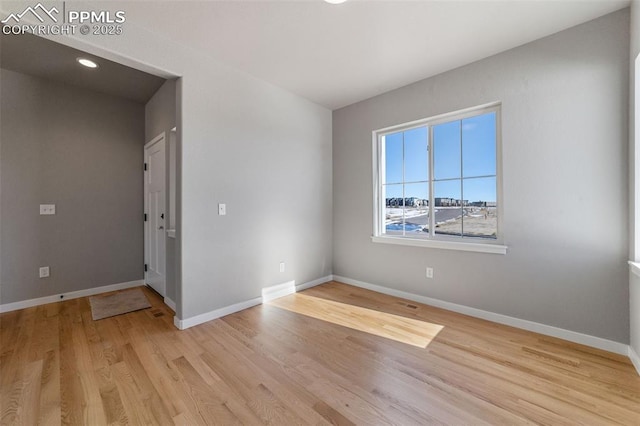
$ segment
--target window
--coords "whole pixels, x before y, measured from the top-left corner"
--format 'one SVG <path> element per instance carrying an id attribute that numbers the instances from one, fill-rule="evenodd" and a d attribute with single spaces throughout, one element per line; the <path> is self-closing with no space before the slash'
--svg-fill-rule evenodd
<path id="1" fill-rule="evenodd" d="M 374 241 L 502 253 L 506 252 L 506 247 L 497 245 L 501 242 L 500 227 L 501 212 L 499 163 L 500 153 L 500 104 L 492 104 L 392 127 L 374 132 L 374 151 L 377 165 L 375 176 L 375 218 Z"/>

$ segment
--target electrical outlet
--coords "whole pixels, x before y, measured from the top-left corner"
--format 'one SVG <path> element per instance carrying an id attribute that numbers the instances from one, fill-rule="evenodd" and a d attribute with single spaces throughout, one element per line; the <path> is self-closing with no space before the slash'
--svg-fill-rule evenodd
<path id="1" fill-rule="evenodd" d="M 49 266 L 44 266 L 46 267 L 40 267 L 39 270 L 39 277 L 41 278 L 45 278 L 50 276 L 50 270 Z"/>
<path id="2" fill-rule="evenodd" d="M 434 272 L 433 268 L 429 267 L 427 267 L 426 270 L 426 277 L 430 279 L 432 279 L 434 276 Z"/>
<path id="3" fill-rule="evenodd" d="M 56 213 L 56 205 L 54 204 L 40 204 L 40 215 L 55 215 Z"/>
<path id="4" fill-rule="evenodd" d="M 279 271 L 282 272 L 280 273 L 285 272 L 285 262 L 280 262 L 279 267 Z"/>

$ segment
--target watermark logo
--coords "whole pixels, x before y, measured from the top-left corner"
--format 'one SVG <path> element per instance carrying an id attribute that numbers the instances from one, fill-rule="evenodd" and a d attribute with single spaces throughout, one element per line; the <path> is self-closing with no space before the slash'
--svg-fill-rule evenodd
<path id="1" fill-rule="evenodd" d="M 54 23 L 58 22 L 57 18 L 53 15 L 59 13 L 59 10 L 55 7 L 48 9 L 39 2 L 35 7 L 28 6 L 22 13 L 14 14 L 16 13 L 11 13 L 8 17 L 1 21 L 4 24 L 9 24 L 12 19 L 17 25 L 24 16 L 29 14 L 36 17 L 41 23 L 45 22 L 42 15 L 48 16 Z"/>
<path id="2" fill-rule="evenodd" d="M 58 2 L 58 5 L 48 8 L 39 2 L 34 6 L 29 6 L 20 12 L 11 13 L 1 21 L 3 34 L 13 34 L 17 35 L 27 33 L 39 35 L 119 35 L 123 33 L 123 25 L 126 20 L 126 13 L 122 10 L 113 11 L 109 10 L 79 10 L 66 8 L 66 2 Z M 30 24 L 36 20 L 40 24 Z"/>

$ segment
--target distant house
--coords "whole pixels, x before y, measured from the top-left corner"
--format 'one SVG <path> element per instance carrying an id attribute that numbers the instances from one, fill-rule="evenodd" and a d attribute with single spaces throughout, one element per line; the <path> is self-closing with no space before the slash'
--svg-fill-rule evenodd
<path id="1" fill-rule="evenodd" d="M 470 206 L 477 207 L 496 207 L 497 205 L 498 204 L 494 201 L 476 201 L 469 203 Z"/>
<path id="2" fill-rule="evenodd" d="M 451 198 L 445 197 L 447 198 L 436 198 L 434 199 L 434 203 L 436 207 L 445 207 L 454 206 L 455 204 L 455 200 Z"/>
<path id="3" fill-rule="evenodd" d="M 407 197 L 409 198 L 405 198 L 405 206 L 408 207 L 418 207 L 422 205 L 421 200 L 416 197 Z"/>
<path id="4" fill-rule="evenodd" d="M 402 197 L 394 197 L 390 198 L 386 198 L 386 207 L 420 207 L 429 205 L 429 201 L 426 199 L 421 199 L 417 197 L 408 197 L 403 199 Z"/>
<path id="5" fill-rule="evenodd" d="M 400 198 L 386 198 L 386 206 L 389 207 L 395 207 L 402 206 L 402 199 Z"/>

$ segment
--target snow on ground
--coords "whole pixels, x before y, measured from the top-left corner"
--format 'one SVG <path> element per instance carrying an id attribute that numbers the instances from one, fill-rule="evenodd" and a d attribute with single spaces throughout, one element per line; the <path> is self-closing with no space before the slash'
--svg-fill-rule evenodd
<path id="1" fill-rule="evenodd" d="M 386 213 L 387 221 L 392 222 L 403 218 L 403 208 L 386 208 Z M 421 209 L 409 209 L 405 210 L 405 218 L 410 218 L 423 215 L 428 214 L 429 210 L 428 208 L 423 208 Z"/>

